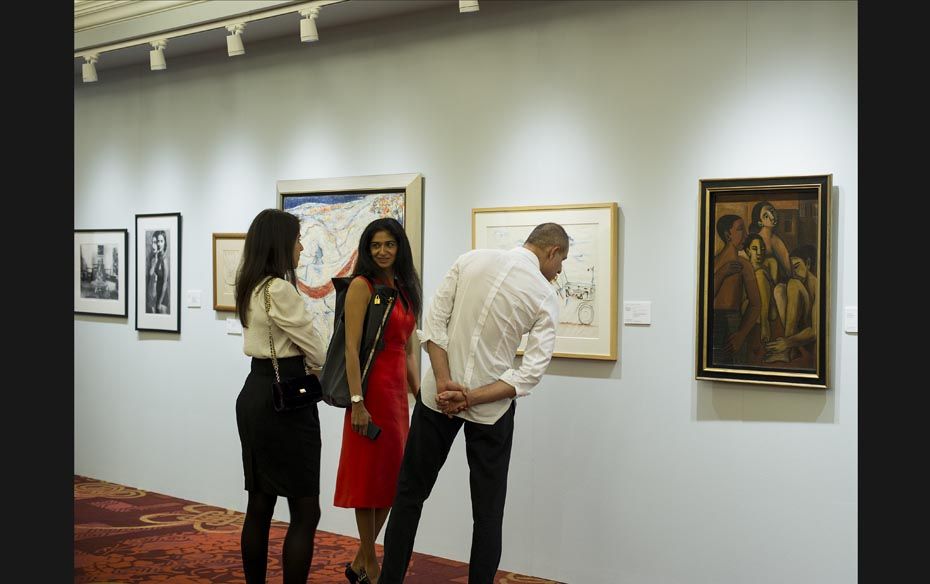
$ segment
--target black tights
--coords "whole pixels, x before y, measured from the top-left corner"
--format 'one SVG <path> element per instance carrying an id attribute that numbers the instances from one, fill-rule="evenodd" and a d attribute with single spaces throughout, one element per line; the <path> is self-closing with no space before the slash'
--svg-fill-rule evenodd
<path id="1" fill-rule="evenodd" d="M 282 557 L 283 573 L 283 584 L 306 584 L 313 555 L 315 533 L 320 517 L 319 496 L 314 496 L 295 498 L 287 497 L 291 520 L 284 540 Z M 247 584 L 264 584 L 266 580 L 267 557 L 270 525 L 277 497 L 273 495 L 250 491 L 248 495 L 248 505 L 241 537 L 241 551 L 245 575 Z"/>

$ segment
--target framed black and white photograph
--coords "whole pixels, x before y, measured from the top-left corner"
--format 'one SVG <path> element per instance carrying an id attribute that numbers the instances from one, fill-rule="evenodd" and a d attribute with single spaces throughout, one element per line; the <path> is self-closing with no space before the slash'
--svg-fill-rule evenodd
<path id="1" fill-rule="evenodd" d="M 105 229 L 99 230 L 79 229 L 74 231 L 74 313 L 123 317 L 128 316 L 127 269 L 128 229 Z"/>
<path id="2" fill-rule="evenodd" d="M 162 214 L 141 214 L 136 216 L 136 330 L 180 332 L 181 217 L 180 213 L 164 213 Z"/>

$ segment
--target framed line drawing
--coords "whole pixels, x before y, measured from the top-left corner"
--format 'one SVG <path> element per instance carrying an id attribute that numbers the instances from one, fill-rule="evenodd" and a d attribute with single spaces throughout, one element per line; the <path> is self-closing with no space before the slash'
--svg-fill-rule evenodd
<path id="1" fill-rule="evenodd" d="M 560 319 L 553 356 L 584 359 L 617 360 L 617 250 L 618 246 L 617 213 L 617 202 L 588 204 L 487 208 L 472 209 L 472 248 L 509 249 L 521 245 L 536 225 L 548 222 L 558 223 L 564 227 L 571 240 L 567 259 L 563 262 L 562 271 L 553 284 L 560 298 Z M 520 352 L 525 346 L 526 336 L 520 344 Z"/>
<path id="2" fill-rule="evenodd" d="M 313 317 L 313 324 L 326 339 L 332 336 L 335 304 L 335 292 L 330 278 L 350 275 L 355 264 L 359 239 L 365 227 L 373 220 L 383 217 L 393 217 L 403 225 L 409 239 L 415 267 L 422 276 L 422 217 L 423 175 L 416 173 L 406 174 L 277 181 L 278 208 L 298 216 L 301 224 L 301 242 L 304 247 L 296 272 L 298 280 L 297 284 Z"/>
<path id="3" fill-rule="evenodd" d="M 698 281 L 696 320 L 696 379 L 828 389 L 828 359 L 830 344 L 830 226 L 832 174 L 766 178 L 707 179 L 699 180 Z"/>
<path id="4" fill-rule="evenodd" d="M 128 255 L 128 229 L 75 229 L 74 237 L 74 313 L 123 317 L 128 317 L 128 282 L 127 277 Z"/>
<path id="5" fill-rule="evenodd" d="M 212 233 L 213 270 L 213 308 L 217 311 L 236 311 L 235 290 L 236 279 L 245 241 L 246 233 Z"/>
<path id="6" fill-rule="evenodd" d="M 136 214 L 136 330 L 180 332 L 181 251 L 181 213 L 164 213 L 160 214 Z"/>

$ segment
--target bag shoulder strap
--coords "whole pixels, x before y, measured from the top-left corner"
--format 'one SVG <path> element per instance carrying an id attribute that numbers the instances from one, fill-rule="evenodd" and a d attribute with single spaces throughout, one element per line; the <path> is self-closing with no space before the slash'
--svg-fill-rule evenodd
<path id="1" fill-rule="evenodd" d="M 384 309 L 379 322 L 377 322 L 378 328 L 377 328 L 362 371 L 362 379 L 365 380 L 373 360 L 374 356 L 378 349 L 380 340 L 383 335 L 385 325 L 392 311 L 394 303 L 396 299 L 396 294 L 389 294 L 385 291 L 395 292 L 389 287 L 377 286 L 386 290 L 374 291 L 366 309 L 366 322 L 371 314 L 371 305 L 376 305 L 381 303 L 379 292 L 386 296 Z"/>

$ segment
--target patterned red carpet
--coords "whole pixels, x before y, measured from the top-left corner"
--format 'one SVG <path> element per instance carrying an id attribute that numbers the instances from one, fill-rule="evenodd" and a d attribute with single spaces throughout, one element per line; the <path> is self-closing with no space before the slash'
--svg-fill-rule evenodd
<path id="1" fill-rule="evenodd" d="M 244 515 L 237 512 L 75 475 L 74 482 L 74 582 L 84 584 L 118 584 L 156 583 L 189 584 L 244 583 L 239 550 L 239 538 Z M 309 583 L 345 583 L 344 565 L 353 556 L 358 541 L 354 538 L 318 531 L 316 535 L 314 556 Z M 467 583 L 467 564 L 435 557 L 414 553 L 405 582 L 411 584 Z M 268 583 L 281 582 L 280 552 L 287 524 L 276 520 L 271 527 Z M 495 584 L 559 584 L 553 581 L 498 571 Z"/>

